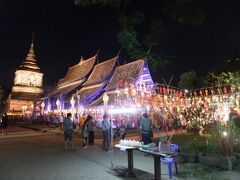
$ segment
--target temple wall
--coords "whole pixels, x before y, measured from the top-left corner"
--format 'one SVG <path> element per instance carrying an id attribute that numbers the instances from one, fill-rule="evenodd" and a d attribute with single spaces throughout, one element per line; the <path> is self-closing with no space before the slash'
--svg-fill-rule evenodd
<path id="1" fill-rule="evenodd" d="M 34 101 L 29 100 L 25 100 L 11 99 L 9 103 L 9 112 L 12 113 L 22 114 L 27 113 L 32 113 L 33 111 L 34 105 Z M 39 112 L 40 111 L 39 107 L 35 107 L 35 111 Z M 35 100 L 35 104 L 37 104 L 38 100 L 37 103 Z"/>

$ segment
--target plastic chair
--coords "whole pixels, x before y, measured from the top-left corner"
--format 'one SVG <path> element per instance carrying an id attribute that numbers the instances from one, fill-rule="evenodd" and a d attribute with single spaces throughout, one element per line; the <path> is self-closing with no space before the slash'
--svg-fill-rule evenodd
<path id="1" fill-rule="evenodd" d="M 161 158 L 161 162 L 166 163 L 168 164 L 168 168 L 169 178 L 172 179 L 172 166 L 174 162 L 176 173 L 176 175 L 178 171 L 177 166 L 177 162 L 176 157 L 169 158 L 167 157 L 165 158 Z M 175 153 L 178 154 L 179 150 L 179 146 L 176 144 L 171 144 L 170 149 L 170 151 Z"/>

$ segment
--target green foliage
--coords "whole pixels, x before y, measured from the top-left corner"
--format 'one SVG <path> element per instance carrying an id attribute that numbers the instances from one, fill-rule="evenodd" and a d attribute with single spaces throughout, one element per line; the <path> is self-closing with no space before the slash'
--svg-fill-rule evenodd
<path id="1" fill-rule="evenodd" d="M 159 43 L 160 38 L 165 31 L 165 21 L 170 19 L 165 17 L 171 17 L 171 21 L 172 20 L 179 23 L 190 24 L 195 25 L 201 23 L 204 19 L 203 14 L 195 0 L 172 0 L 174 1 L 164 0 L 159 1 L 157 0 L 153 1 L 137 0 L 139 1 L 130 0 L 124 1 L 126 0 L 74 0 L 75 4 L 82 7 L 97 6 L 106 6 L 114 8 L 118 12 L 119 16 L 118 20 L 119 22 L 119 30 L 117 35 L 118 41 L 122 47 L 122 48 L 126 50 L 130 57 L 133 59 L 147 58 L 150 65 L 154 72 L 160 67 L 164 67 L 171 61 L 171 57 L 166 55 L 162 52 L 157 51 L 154 49 Z"/>
<path id="2" fill-rule="evenodd" d="M 204 21 L 204 18 L 203 13 L 199 7 L 200 6 L 196 6 L 196 1 L 188 0 L 172 0 L 174 1 L 165 0 L 166 5 L 164 9 L 164 13 L 165 12 L 174 20 L 175 20 L 180 23 L 187 24 L 197 25 Z"/>
<path id="3" fill-rule="evenodd" d="M 222 172 L 221 170 L 217 168 L 204 165 L 195 163 L 184 163 L 179 167 L 179 171 L 177 175 L 176 176 L 183 179 L 189 179 L 206 180 L 217 180 L 215 179 L 222 180 L 227 180 L 229 179 L 225 177 L 220 174 Z"/>
<path id="4" fill-rule="evenodd" d="M 206 140 L 204 143 L 200 143 L 195 139 L 192 140 L 194 141 L 189 142 L 184 148 L 185 151 L 188 152 L 200 153 L 200 152 L 206 154 L 204 153 L 210 154 L 214 154 L 219 153 L 217 143 L 213 141 L 211 141 L 207 144 L 206 145 Z"/>
<path id="5" fill-rule="evenodd" d="M 180 82 L 179 80 L 178 86 L 183 89 L 193 90 L 194 89 L 199 87 L 200 83 L 200 78 L 198 78 L 197 73 L 194 71 L 191 71 L 183 73 L 180 77 Z"/>
<path id="6" fill-rule="evenodd" d="M 236 126 L 233 121 L 229 121 L 227 125 L 223 125 L 219 122 L 216 122 L 214 126 L 213 127 L 212 131 L 211 135 L 212 134 L 211 138 L 218 143 L 218 147 L 221 154 L 226 156 L 230 156 L 233 155 L 234 152 L 238 151 L 237 147 L 239 147 L 240 130 Z M 227 134 L 224 134 L 225 133 Z"/>
<path id="7" fill-rule="evenodd" d="M 94 5 L 109 6 L 116 8 L 118 8 L 120 6 L 121 0 L 74 0 L 74 3 L 77 5 L 79 5 L 83 7 L 96 6 Z"/>
<path id="8" fill-rule="evenodd" d="M 240 83 L 240 72 L 212 72 L 208 74 L 205 79 L 205 84 L 208 86 L 220 86 L 218 87 L 225 85 L 234 85 L 238 87 L 238 86 Z"/>

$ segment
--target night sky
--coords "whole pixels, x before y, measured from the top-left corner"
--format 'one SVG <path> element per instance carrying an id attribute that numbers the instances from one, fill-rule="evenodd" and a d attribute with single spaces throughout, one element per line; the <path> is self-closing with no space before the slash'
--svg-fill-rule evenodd
<path id="1" fill-rule="evenodd" d="M 87 58 L 95 54 L 99 49 L 99 61 L 105 60 L 116 55 L 120 48 L 116 36 L 118 29 L 117 13 L 113 9 L 97 7 L 83 8 L 76 6 L 69 0 L 33 0 L 29 1 L 25 0 L 0 0 L 0 85 L 8 89 L 12 85 L 14 77 L 14 72 L 25 58 L 30 47 L 32 32 L 35 32 L 35 51 L 38 63 L 44 75 L 44 83 L 45 87 L 54 85 L 58 80 L 64 76 L 69 66 L 76 65 L 81 57 Z M 175 24 L 169 23 L 166 27 L 166 31 L 161 38 L 158 48 L 160 52 L 164 51 L 166 55 L 174 56 L 171 64 L 164 69 L 159 69 L 159 73 L 154 76 L 154 81 L 161 83 L 163 78 L 168 81 L 173 74 L 174 76 L 172 85 L 176 85 L 179 75 L 184 72 L 191 70 L 195 70 L 198 74 L 202 75 L 219 67 L 228 59 L 232 59 L 239 57 L 240 49 L 240 1 L 203 0 L 202 5 L 205 16 L 205 21 L 201 24 L 196 26 Z M 123 51 L 120 55 L 121 64 L 125 61 L 129 62 L 130 60 Z"/>

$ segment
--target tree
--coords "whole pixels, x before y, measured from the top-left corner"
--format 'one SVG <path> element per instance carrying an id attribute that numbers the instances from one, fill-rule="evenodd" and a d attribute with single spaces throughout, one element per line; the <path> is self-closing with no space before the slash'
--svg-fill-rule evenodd
<path id="1" fill-rule="evenodd" d="M 183 89 L 193 90 L 194 89 L 199 87 L 200 85 L 200 78 L 198 78 L 197 73 L 194 71 L 191 71 L 183 73 L 180 77 L 180 82 L 179 80 L 178 86 Z"/>
<path id="2" fill-rule="evenodd" d="M 238 87 L 240 83 L 240 72 L 211 72 L 210 74 L 209 72 L 205 79 L 205 84 L 208 86 L 218 86 L 220 87 L 226 85 L 228 86 L 235 85 L 235 87 Z"/>
<path id="3" fill-rule="evenodd" d="M 240 63 L 239 58 L 237 58 L 233 60 L 227 60 L 223 66 L 219 69 L 213 72 L 210 72 L 205 76 L 204 81 L 205 86 L 218 86 L 220 87 L 225 85 L 228 86 L 235 85 L 235 87 L 239 87 L 240 83 Z"/>
<path id="4" fill-rule="evenodd" d="M 147 58 L 149 63 L 153 70 L 157 70 L 158 67 L 165 67 L 170 61 L 171 57 L 167 55 L 163 52 L 157 52 L 156 48 L 159 43 L 159 40 L 165 31 L 166 22 L 170 21 L 179 23 L 184 24 L 189 24 L 196 25 L 200 23 L 204 20 L 203 14 L 199 7 L 198 1 L 192 0 L 152 0 L 150 1 L 142 0 L 74 0 L 75 4 L 82 7 L 97 6 L 106 6 L 114 8 L 118 12 L 119 29 L 117 36 L 119 44 L 124 48 L 132 59 Z"/>

